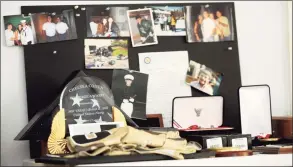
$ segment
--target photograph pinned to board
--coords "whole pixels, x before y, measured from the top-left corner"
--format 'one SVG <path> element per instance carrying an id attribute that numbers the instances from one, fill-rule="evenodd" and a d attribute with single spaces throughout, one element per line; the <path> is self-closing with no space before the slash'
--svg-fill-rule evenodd
<path id="1" fill-rule="evenodd" d="M 129 10 L 127 12 L 128 20 L 129 24 L 129 28 L 131 36 L 132 44 L 133 47 L 144 46 L 158 44 L 158 42 L 156 34 L 154 31 L 154 21 L 152 11 L 152 9 L 148 8 L 143 8 L 145 9 Z"/>
<path id="2" fill-rule="evenodd" d="M 126 39 L 85 39 L 84 43 L 85 45 L 84 49 L 85 57 L 85 68 L 88 69 L 127 69 L 129 68 L 128 51 L 128 40 Z"/>
<path id="3" fill-rule="evenodd" d="M 129 32 L 129 28 L 127 16 L 127 10 L 129 10 L 129 7 L 89 7 L 86 9 L 87 25 L 87 37 L 128 37 L 130 36 Z"/>
<path id="4" fill-rule="evenodd" d="M 186 34 L 185 17 L 184 6 L 146 6 L 146 8 L 151 8 L 153 12 L 154 22 L 154 30 L 157 36 L 185 36 Z"/>
<path id="5" fill-rule="evenodd" d="M 112 86 L 111 88 L 113 93 L 115 102 L 128 116 L 132 118 L 146 120 L 146 103 L 147 93 L 148 79 L 148 75 L 146 74 L 134 71 L 124 70 L 120 70 L 116 69 L 113 71 Z"/>
<path id="6" fill-rule="evenodd" d="M 185 7 L 186 24 L 187 42 L 191 43 L 196 42 L 211 42 L 230 41 L 234 41 L 234 29 L 233 25 L 234 21 L 233 14 L 233 4 L 225 3 L 213 3 L 209 4 L 188 6 Z"/>
<path id="7" fill-rule="evenodd" d="M 186 77 L 186 83 L 192 87 L 197 89 L 200 91 L 210 95 L 217 95 L 221 82 L 223 78 L 223 74 L 218 72 L 213 71 L 211 68 L 206 67 L 206 66 L 191 60 L 189 64 L 189 66 Z"/>
<path id="8" fill-rule="evenodd" d="M 31 45 L 36 43 L 36 37 L 34 25 L 32 24 L 32 20 L 31 16 L 15 15 L 11 15 L 13 16 L 4 16 L 5 34 L 5 38 L 6 46 L 14 46 Z"/>
<path id="9" fill-rule="evenodd" d="M 77 34 L 75 21 L 74 12 L 71 8 L 71 10 L 65 10 L 60 13 L 37 13 L 32 15 L 32 21 L 34 25 L 37 41 L 37 43 L 45 43 L 59 41 L 63 41 L 68 40 L 77 39 Z"/>

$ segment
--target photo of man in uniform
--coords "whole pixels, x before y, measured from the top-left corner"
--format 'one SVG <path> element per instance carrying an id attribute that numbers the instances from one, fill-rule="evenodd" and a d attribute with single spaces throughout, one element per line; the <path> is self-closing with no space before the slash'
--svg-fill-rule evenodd
<path id="1" fill-rule="evenodd" d="M 129 116 L 131 117 L 131 116 L 133 112 L 133 104 L 136 96 L 135 91 L 132 85 L 132 83 L 134 79 L 133 75 L 129 74 L 128 74 L 124 76 L 125 82 L 124 92 L 123 97 L 122 103 L 120 105 L 121 109 Z"/>
<path id="2" fill-rule="evenodd" d="M 147 9 L 132 10 L 128 10 L 128 12 L 129 26 L 132 42 L 133 47 L 150 45 L 157 44 L 158 44 L 157 36 L 156 35 L 154 31 L 154 22 L 152 14 L 152 9 L 145 8 Z"/>
<path id="3" fill-rule="evenodd" d="M 34 40 L 32 28 L 29 26 L 27 24 L 26 20 L 21 20 L 22 30 L 21 35 L 21 39 L 22 45 L 29 45 L 34 44 Z"/>
<path id="4" fill-rule="evenodd" d="M 137 72 L 133 72 L 126 70 L 114 70 L 113 73 L 112 86 L 112 90 L 114 97 L 116 105 L 118 105 L 129 117 L 137 119 L 145 120 L 146 118 L 146 99 L 147 87 L 148 75 L 143 73 Z"/>

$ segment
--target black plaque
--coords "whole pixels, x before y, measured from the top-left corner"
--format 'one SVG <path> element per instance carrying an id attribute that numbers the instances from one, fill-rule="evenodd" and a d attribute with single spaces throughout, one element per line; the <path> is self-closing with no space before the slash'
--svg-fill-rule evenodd
<path id="1" fill-rule="evenodd" d="M 114 101 L 112 93 L 110 89 L 106 83 L 102 80 L 96 77 L 82 76 L 83 77 L 78 77 L 69 82 L 63 91 L 61 95 L 60 102 L 60 108 L 64 108 L 65 112 L 65 116 L 67 125 L 70 124 L 96 123 L 97 122 L 113 122 L 112 113 L 112 106 L 114 105 Z"/>

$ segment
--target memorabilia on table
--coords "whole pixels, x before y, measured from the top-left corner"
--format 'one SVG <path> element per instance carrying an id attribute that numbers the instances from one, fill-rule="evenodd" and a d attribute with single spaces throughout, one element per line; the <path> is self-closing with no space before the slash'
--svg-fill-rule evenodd
<path id="1" fill-rule="evenodd" d="M 180 97 L 174 98 L 173 103 L 173 127 L 182 130 L 189 130 L 193 131 L 198 130 L 206 130 L 219 129 L 217 130 L 229 129 L 229 127 L 221 127 L 223 123 L 223 96 L 206 96 L 204 97 Z"/>
<path id="2" fill-rule="evenodd" d="M 35 28 L 32 24 L 32 17 L 30 16 L 17 15 L 14 15 L 10 16 L 4 16 L 5 34 L 5 38 L 6 46 L 14 46 L 31 45 L 36 43 L 36 39 Z"/>
<path id="3" fill-rule="evenodd" d="M 211 68 L 207 67 L 204 65 L 191 60 L 189 64 L 189 66 L 186 77 L 186 83 L 192 87 L 200 91 L 210 95 L 218 95 L 218 91 L 223 78 L 223 74 L 218 72 L 213 71 Z"/>
<path id="4" fill-rule="evenodd" d="M 149 74 L 149 79 L 147 97 L 147 101 L 146 110 L 147 114 L 162 114 L 163 118 L 163 123 L 165 127 L 172 127 L 172 102 L 175 97 L 182 96 L 191 96 L 191 87 L 185 84 L 185 78 L 186 70 L 188 66 L 188 51 L 171 51 L 169 52 L 159 52 L 139 53 L 139 64 L 140 72 L 144 73 Z"/>
<path id="5" fill-rule="evenodd" d="M 69 9 L 71 10 L 63 10 L 62 12 L 58 13 L 55 12 L 51 13 L 40 13 L 32 14 L 32 26 L 34 27 L 37 41 L 36 43 L 44 43 L 69 40 L 76 39 L 77 39 L 77 31 L 75 22 L 75 18 L 73 9 Z"/>
<path id="6" fill-rule="evenodd" d="M 158 37 L 159 36 L 185 36 L 186 34 L 185 17 L 184 6 L 144 6 L 147 8 L 151 8 L 153 13 L 154 21 L 154 30 Z"/>
<path id="7" fill-rule="evenodd" d="M 124 70 L 114 70 L 113 72 L 112 85 L 112 89 L 115 101 L 115 102 L 129 117 L 133 118 L 146 120 L 146 99 L 147 93 L 148 79 L 148 75 L 146 74 L 134 71 Z"/>
<path id="8" fill-rule="evenodd" d="M 130 33 L 133 47 L 144 46 L 158 44 L 158 41 L 156 33 L 154 30 L 154 21 L 152 11 L 152 9 L 146 8 L 142 9 L 132 10 L 127 11 L 128 20 Z"/>
<path id="9" fill-rule="evenodd" d="M 129 10 L 129 7 L 87 7 L 86 11 L 87 23 L 87 37 L 128 37 L 130 36 L 129 31 L 129 26 L 127 16 L 127 10 Z"/>
<path id="10" fill-rule="evenodd" d="M 233 28 L 234 19 L 232 13 L 233 8 L 232 4 L 222 3 L 213 3 L 209 4 L 199 5 L 187 6 L 185 7 L 186 25 L 187 40 L 189 43 L 198 42 L 211 42 L 230 41 L 234 41 L 234 26 Z"/>
<path id="11" fill-rule="evenodd" d="M 129 68 L 128 55 L 128 40 L 126 39 L 85 39 L 84 43 L 85 45 L 84 49 L 85 59 L 85 68 L 88 69 L 127 69 Z"/>
<path id="12" fill-rule="evenodd" d="M 66 127 L 65 122 L 65 114 L 62 108 L 55 116 L 52 123 L 51 132 L 48 142 L 49 153 L 58 156 L 68 158 L 74 158 L 100 155 L 109 156 L 141 154 L 159 154 L 168 156 L 177 159 L 184 159 L 183 154 L 191 154 L 201 150 L 201 145 L 195 142 L 190 142 L 180 137 L 178 132 L 174 131 L 164 132 L 149 132 L 145 130 L 139 130 L 129 126 L 116 128 L 100 132 L 93 132 L 86 134 L 65 137 L 65 131 Z"/>

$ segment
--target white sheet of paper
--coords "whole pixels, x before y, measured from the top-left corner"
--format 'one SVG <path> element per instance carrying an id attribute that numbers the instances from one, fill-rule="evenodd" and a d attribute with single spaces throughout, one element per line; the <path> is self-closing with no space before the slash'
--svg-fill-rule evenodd
<path id="1" fill-rule="evenodd" d="M 172 127 L 172 102 L 175 97 L 186 96 L 191 96 L 191 87 L 185 83 L 186 73 L 189 65 L 188 52 L 186 51 L 173 51 L 169 52 L 159 52 L 139 53 L 139 59 L 140 71 L 149 75 L 146 111 L 147 114 L 162 114 L 163 118 L 164 127 Z"/>
<path id="2" fill-rule="evenodd" d="M 84 135 L 88 134 L 92 132 L 94 133 L 101 132 L 101 125 L 116 125 L 116 127 L 123 127 L 123 123 L 121 122 L 104 122 L 100 123 L 95 123 L 79 124 L 69 124 L 69 130 L 70 136 L 80 135 Z"/>

